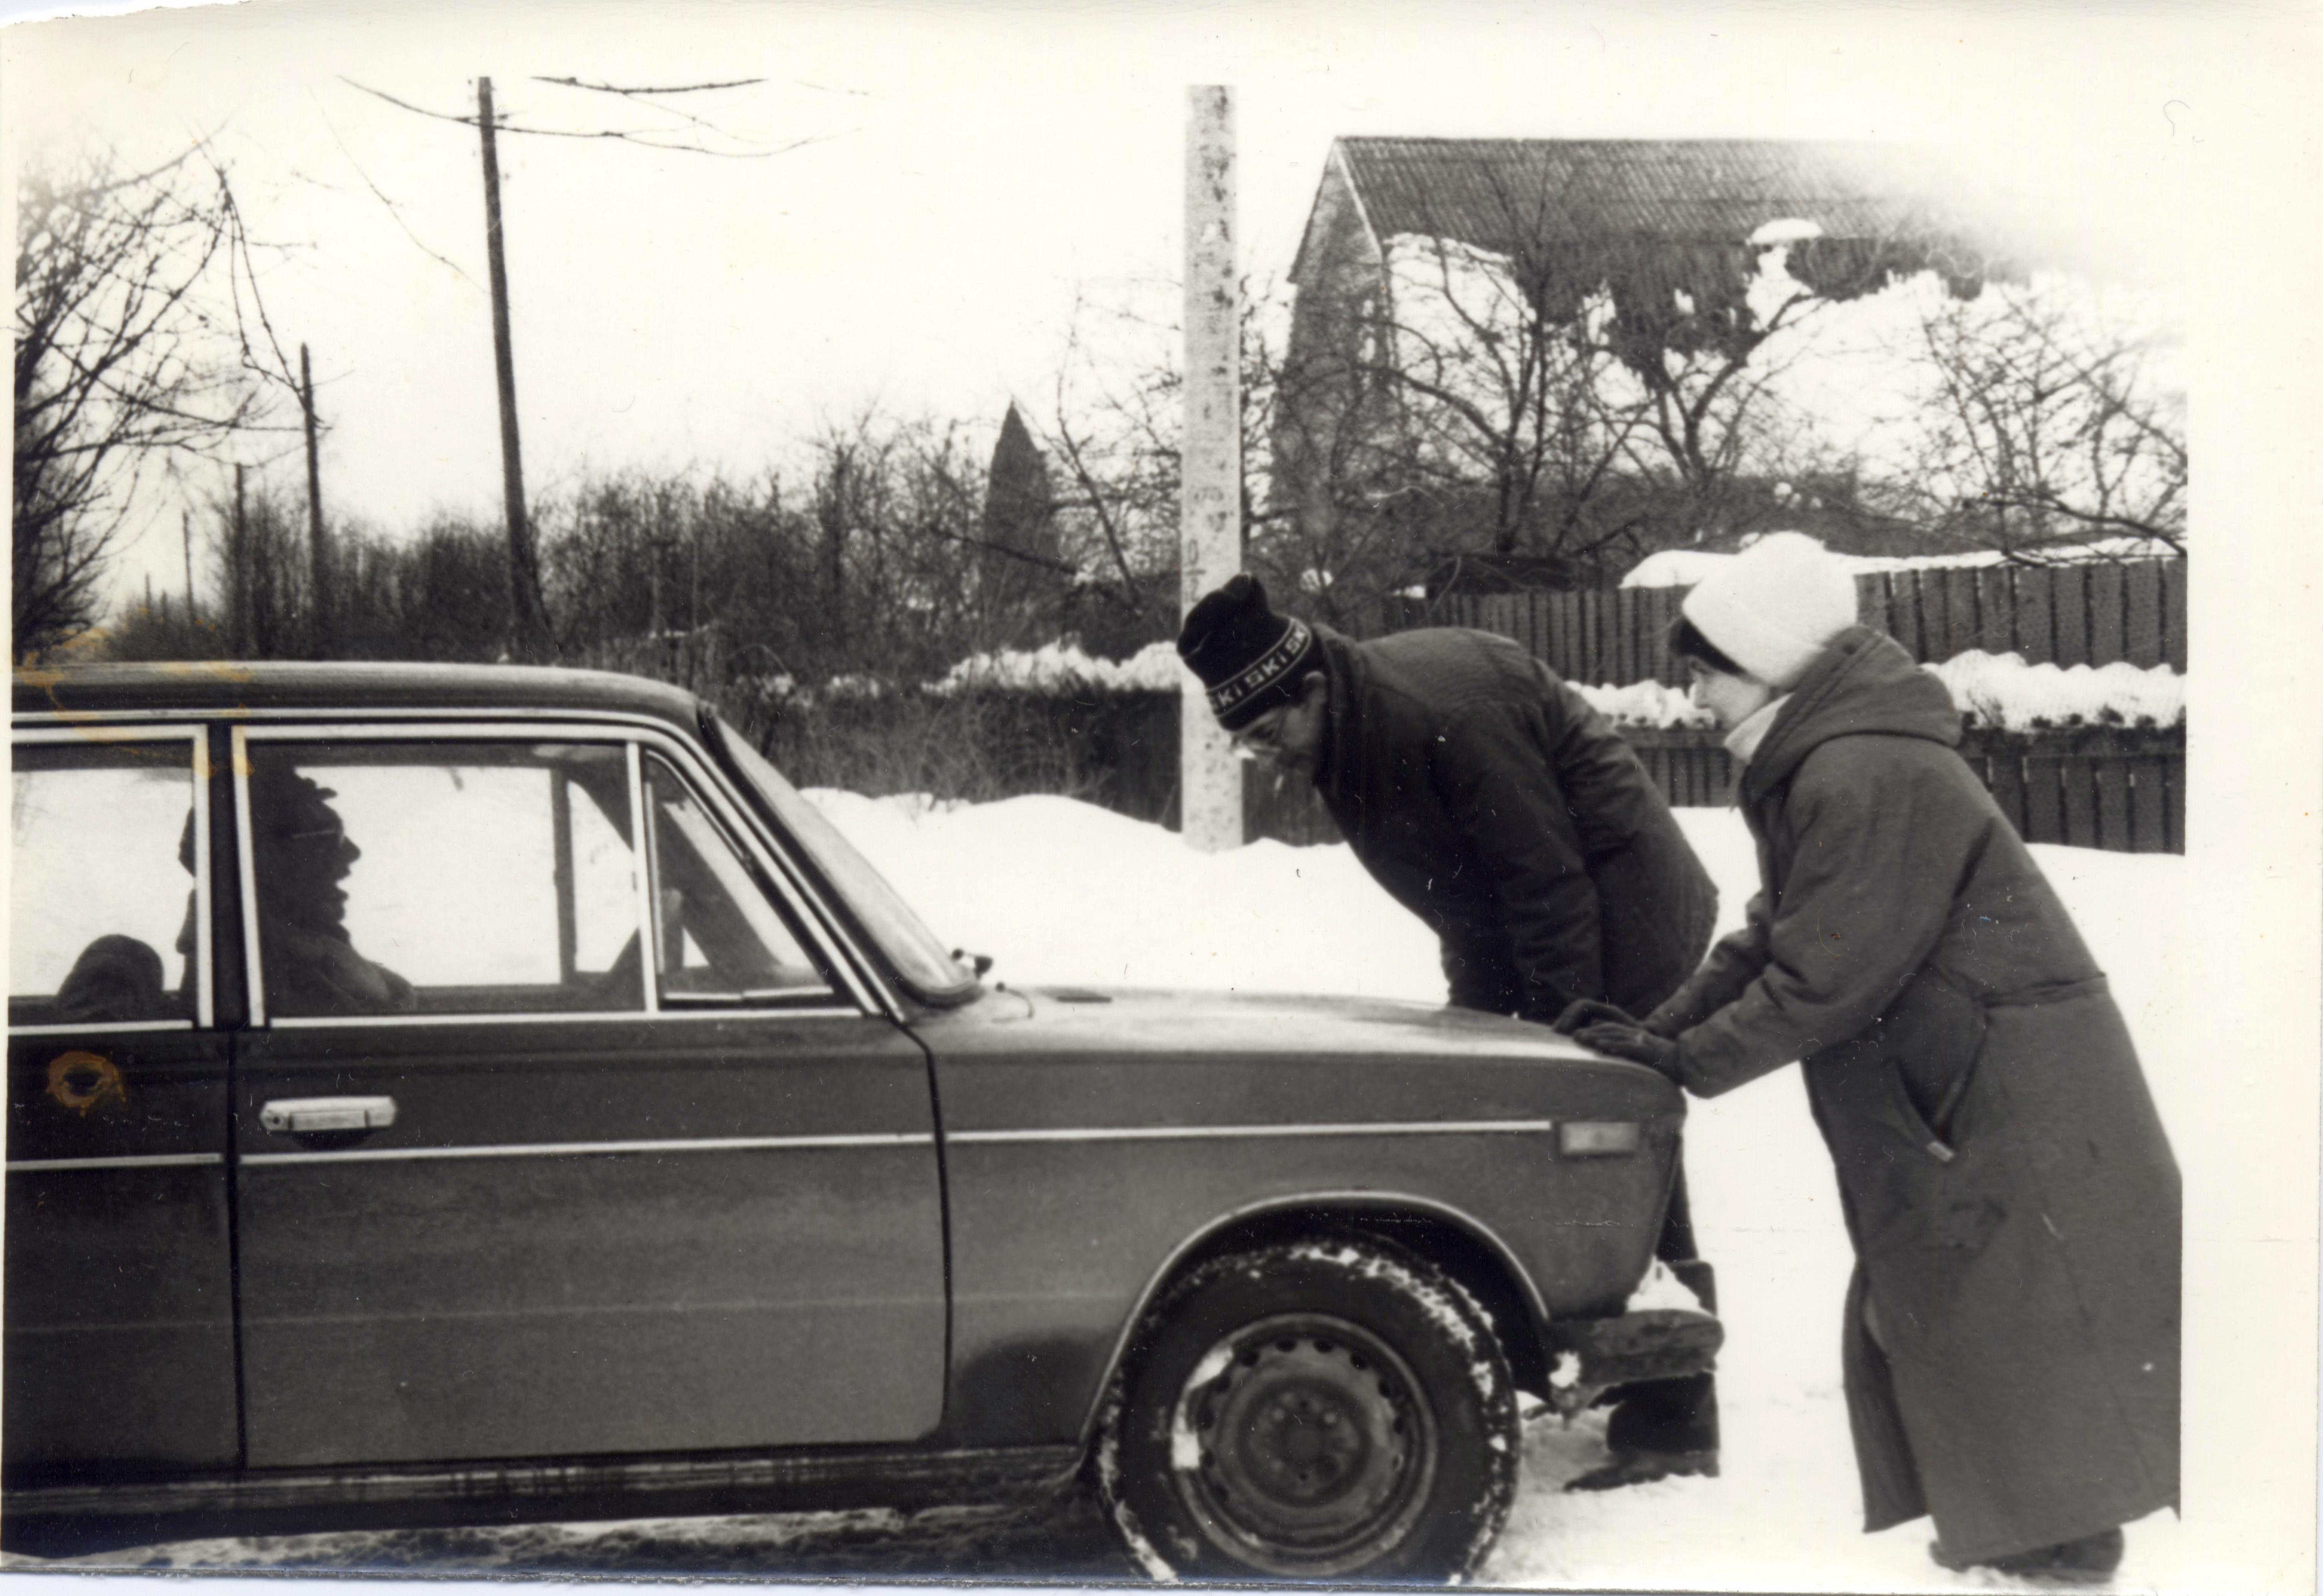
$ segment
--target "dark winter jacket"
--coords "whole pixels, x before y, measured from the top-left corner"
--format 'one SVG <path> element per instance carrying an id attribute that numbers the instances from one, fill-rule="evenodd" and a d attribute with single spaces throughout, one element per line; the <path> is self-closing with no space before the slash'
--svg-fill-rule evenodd
<path id="1" fill-rule="evenodd" d="M 1712 1096 L 1803 1058 L 1811 1105 L 1833 1158 L 1859 1269 L 1845 1318 L 1844 1371 L 1870 1530 L 1933 1512 L 1947 1553 L 1972 1560 L 2079 1538 L 2177 1502 L 2180 1179 L 2121 1015 L 2066 910 L 1975 775 L 1955 752 L 1960 721 L 1942 684 L 1882 635 L 1853 628 L 1803 679 L 1743 773 L 1740 801 L 1758 846 L 1763 886 L 1747 922 L 1648 1023 L 1677 1040 L 1674 1063 L 1688 1088 Z M 1863 1325 L 1867 1297 L 1878 1330 L 1876 1344 Z"/>
<path id="2" fill-rule="evenodd" d="M 1315 775 L 1321 796 L 1353 851 L 1382 885 L 1438 934 L 1453 1004 L 1549 1023 L 1575 998 L 1606 999 L 1641 1014 L 1678 986 L 1706 949 L 1715 916 L 1715 889 L 1634 752 L 1581 697 L 1516 643 L 1486 632 L 1424 628 L 1360 644 L 1318 628 L 1329 689 L 1327 740 Z"/>

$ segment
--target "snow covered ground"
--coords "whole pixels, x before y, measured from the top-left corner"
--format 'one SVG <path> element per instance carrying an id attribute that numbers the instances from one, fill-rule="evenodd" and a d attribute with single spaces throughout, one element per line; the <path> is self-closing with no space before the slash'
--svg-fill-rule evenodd
<path id="1" fill-rule="evenodd" d="M 1721 1361 L 1723 1475 L 1593 1496 L 1564 1495 L 1561 1482 L 1602 1458 L 1598 1427 L 1533 1421 L 1516 1511 L 1483 1577 L 1494 1584 L 1562 1588 L 1847 1591 L 2012 1588 L 1994 1576 L 1949 1574 L 1928 1561 L 1926 1522 L 1864 1536 L 1840 1383 L 1838 1319 L 1850 1261 L 1831 1175 L 1794 1069 L 1693 1109 L 1687 1157 L 1703 1250 L 1716 1265 L 1728 1343 Z M 1373 884 L 1345 849 L 1260 842 L 1226 855 L 1195 855 L 1162 829 L 1060 797 L 1029 797 L 967 807 L 822 792 L 813 796 L 950 943 L 994 956 L 993 979 L 1308 990 L 1441 1001 L 1434 940 Z M 895 1578 L 959 1572 L 1074 1579 L 1126 1578 L 1086 1513 L 1049 1527 L 1043 1547 L 991 1516 L 796 1515 L 658 1524 L 212 1542 L 107 1556 L 107 1563 L 173 1566 L 390 1566 L 408 1573 L 554 1568 L 823 1577 L 849 1569 Z M 2176 1033 L 2170 943 L 2187 880 L 2182 858 L 2036 848 L 2121 995 L 2167 1123 L 2180 1123 L 2189 1070 Z M 1688 810 L 1680 818 L 1721 887 L 1725 922 L 1736 923 L 1755 880 L 1749 841 L 1731 811 Z M 2180 1523 L 2165 1514 L 2134 1527 L 2118 1590 L 2188 1589 L 2191 1554 Z"/>

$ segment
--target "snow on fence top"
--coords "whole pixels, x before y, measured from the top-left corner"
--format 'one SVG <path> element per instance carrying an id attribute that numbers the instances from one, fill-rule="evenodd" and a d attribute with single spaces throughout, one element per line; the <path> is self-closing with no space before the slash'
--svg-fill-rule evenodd
<path id="1" fill-rule="evenodd" d="M 1032 652 L 1010 650 L 976 655 L 960 662 L 942 678 L 928 684 L 930 691 L 944 695 L 966 689 L 998 689 L 1052 693 L 1087 688 L 1117 692 L 1178 692 L 1184 670 L 1172 644 L 1159 641 L 1146 646 L 1125 663 L 1092 657 L 1075 646 L 1053 642 Z"/>
<path id="2" fill-rule="evenodd" d="M 1615 724 L 1663 729 L 1713 727 L 1715 720 L 1709 712 L 1694 705 L 1685 689 L 1649 681 L 1622 685 L 1586 685 L 1574 683 L 1576 692 L 1590 706 Z"/>
<path id="3" fill-rule="evenodd" d="M 1735 554 L 1690 549 L 1666 549 L 1648 556 L 1622 577 L 1623 588 L 1692 587 L 1734 558 Z M 1997 567 L 2012 563 L 2009 557 L 1996 549 L 1952 555 L 1891 556 L 1834 555 L 1854 575 L 1909 571 Z M 2120 537 L 2039 553 L 2041 564 L 2075 564 L 2172 557 L 2181 552 L 2158 539 Z M 1754 535 L 1741 542 L 1746 548 L 1758 536 Z"/>
<path id="4" fill-rule="evenodd" d="M 2185 679 L 2165 664 L 2144 669 L 2121 661 L 2100 666 L 2029 664 L 2019 654 L 1971 651 L 1922 666 L 1942 680 L 1965 718 L 1976 727 L 2015 731 L 2086 726 L 2167 729 L 2183 725 Z M 1051 644 L 1036 650 L 984 653 L 962 661 L 943 677 L 923 684 L 920 690 L 944 697 L 965 692 L 1007 692 L 1048 696 L 1090 692 L 1177 693 L 1188 678 L 1171 644 L 1154 642 L 1124 663 L 1093 657 L 1072 645 Z M 1657 729 L 1707 729 L 1714 723 L 1683 688 L 1648 680 L 1623 685 L 1572 683 L 1586 703 L 1617 725 Z M 818 692 L 799 690 L 785 678 L 759 684 L 768 696 L 804 705 L 818 700 L 875 698 L 893 690 L 872 678 L 837 677 Z"/>
<path id="5" fill-rule="evenodd" d="M 2095 667 L 2084 664 L 2061 668 L 2053 664 L 2028 665 L 2020 655 L 1971 651 L 1922 666 L 1942 679 L 1957 707 L 1977 725 L 2015 731 L 2053 727 L 2116 725 L 2133 727 L 2171 728 L 2183 725 L 2185 679 L 2166 665 L 2143 668 L 2120 661 Z"/>
<path id="6" fill-rule="evenodd" d="M 2144 669 L 2120 661 L 2099 667 L 2028 664 L 2020 655 L 1971 651 L 1923 667 L 1942 680 L 1962 715 L 1975 727 L 2014 731 L 2089 726 L 2169 729 L 2183 724 L 2185 680 L 2166 665 Z M 1664 729 L 1709 727 L 1713 719 L 1693 705 L 1685 691 L 1653 681 L 1621 686 L 1577 686 L 1576 690 L 1590 705 L 1616 724 Z"/>

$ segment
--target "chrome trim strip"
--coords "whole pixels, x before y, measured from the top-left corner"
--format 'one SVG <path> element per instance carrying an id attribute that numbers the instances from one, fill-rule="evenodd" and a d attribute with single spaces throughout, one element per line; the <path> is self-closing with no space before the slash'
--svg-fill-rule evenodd
<path id="1" fill-rule="evenodd" d="M 52 727 L 72 728 L 194 719 L 246 723 L 263 728 L 270 723 L 300 721 L 319 725 L 339 723 L 350 711 L 344 706 L 272 706 L 254 708 L 243 705 L 222 704 L 200 708 L 127 709 L 23 711 L 13 714 L 13 722 L 28 731 Z M 390 706 L 364 707 L 360 712 L 365 720 L 438 720 L 473 724 L 485 717 L 502 721 L 556 720 L 569 722 L 576 720 L 672 730 L 670 718 L 642 711 L 583 704 L 532 709 L 454 704 L 432 707 Z"/>
<path id="2" fill-rule="evenodd" d="M 172 1513 L 364 1503 L 533 1501 L 571 1495 L 596 1504 L 615 1493 L 764 1492 L 769 1507 L 780 1506 L 785 1491 L 805 1486 L 822 1492 L 831 1481 L 930 1482 L 943 1488 L 937 1500 L 981 1500 L 998 1491 L 1010 1493 L 1062 1489 L 1080 1464 L 1082 1449 L 1065 1444 L 926 1452 L 905 1445 L 868 1452 L 862 1447 L 782 1448 L 649 1459 L 554 1458 L 530 1461 L 262 1470 L 141 1482 L 32 1486 L 11 1490 L 11 1513 L 24 1518 Z"/>
<path id="3" fill-rule="evenodd" d="M 180 738 L 197 738 L 200 733 L 190 722 L 199 717 L 180 708 L 152 713 L 149 719 L 116 726 L 84 726 L 69 721 L 53 726 L 14 724 L 12 734 L 14 740 L 33 744 L 65 745 L 86 741 L 105 744 L 174 741 Z M 109 735 L 93 735 L 101 731 Z"/>
<path id="4" fill-rule="evenodd" d="M 450 741 L 511 739 L 532 744 L 545 741 L 618 744 L 629 740 L 633 732 L 568 715 L 543 716 L 556 726 L 587 729 L 580 736 L 544 735 L 542 725 L 500 710 L 492 720 L 446 720 L 443 729 Z M 343 709 L 330 711 L 334 719 L 320 719 L 303 724 L 253 725 L 243 729 L 256 740 L 312 742 L 330 744 L 424 740 L 431 735 L 423 719 L 390 725 L 375 723 L 364 711 L 364 720 L 351 722 L 343 719 L 349 711 Z"/>
<path id="5" fill-rule="evenodd" d="M 658 1014 L 660 944 L 657 936 L 658 912 L 655 901 L 655 867 L 653 830 L 644 791 L 641 748 L 633 737 L 623 743 L 629 800 L 631 809 L 632 876 L 638 918 L 638 926 L 640 983 L 645 1013 Z"/>
<path id="6" fill-rule="evenodd" d="M 259 922 L 254 875 L 253 842 L 249 787 L 250 771 L 247 728 L 237 724 L 230 729 L 240 890 L 240 913 L 244 941 L 247 1025 L 254 1031 L 268 1025 L 259 942 Z"/>
<path id="7" fill-rule="evenodd" d="M 32 1160 L 9 1160 L 5 1167 L 9 1174 L 68 1170 L 128 1169 L 223 1165 L 225 1156 L 216 1152 Z"/>
<path id="8" fill-rule="evenodd" d="M 1145 1141 L 1446 1134 L 1537 1133 L 1554 1129 L 1555 1120 L 1327 1123 L 1312 1124 L 1040 1129 L 1005 1131 L 948 1131 L 946 1139 L 949 1143 L 1095 1142 Z"/>
<path id="9" fill-rule="evenodd" d="M 936 1138 L 929 1132 L 535 1144 L 508 1144 L 241 1154 L 237 1161 L 243 1166 L 273 1166 L 323 1163 L 403 1161 L 528 1157 L 577 1157 L 743 1151 L 816 1151 L 831 1149 L 932 1146 Z"/>
<path id="10" fill-rule="evenodd" d="M 216 1024 L 213 962 L 213 893 L 211 841 L 209 737 L 206 727 L 192 733 L 194 788 L 193 811 L 197 906 L 196 913 L 197 1011 L 199 1027 L 209 1030 Z"/>
<path id="11" fill-rule="evenodd" d="M 871 1017 L 852 1006 L 769 1007 L 731 1007 L 646 1010 L 584 1011 L 528 1010 L 416 1014 L 405 1014 L 346 1016 L 276 1016 L 271 1026 L 278 1031 L 346 1028 L 423 1029 L 479 1024 L 533 1023 L 546 1025 L 571 1022 L 667 1022 L 716 1020 L 831 1019 L 859 1020 Z"/>
<path id="12" fill-rule="evenodd" d="M 8 1029 L 9 1037 L 62 1036 L 103 1033 L 189 1031 L 196 1029 L 195 1022 L 188 1019 L 103 1022 L 30 1025 L 11 1025 Z"/>

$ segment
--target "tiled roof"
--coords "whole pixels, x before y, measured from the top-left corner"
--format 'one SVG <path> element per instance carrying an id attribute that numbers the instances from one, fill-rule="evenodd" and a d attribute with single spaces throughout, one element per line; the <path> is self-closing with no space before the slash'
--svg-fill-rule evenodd
<path id="1" fill-rule="evenodd" d="M 1929 213 L 1890 151 L 1873 145 L 1766 141 L 1471 140 L 1350 136 L 1338 142 L 1373 234 L 1380 242 L 1405 234 L 1451 239 L 1502 253 L 1545 243 L 1621 238 L 1739 243 L 1767 222 L 1791 217 L 1815 220 L 1832 238 L 1891 238 L 1930 227 Z"/>

